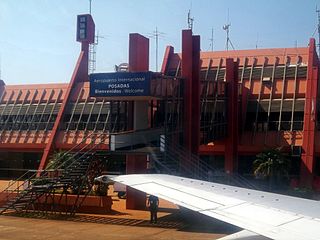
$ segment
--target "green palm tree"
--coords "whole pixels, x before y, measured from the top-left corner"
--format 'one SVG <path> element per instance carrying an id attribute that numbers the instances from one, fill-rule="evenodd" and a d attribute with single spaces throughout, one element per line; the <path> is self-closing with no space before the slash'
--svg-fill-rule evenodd
<path id="1" fill-rule="evenodd" d="M 70 165 L 73 161 L 74 160 L 73 156 L 65 151 L 57 151 L 52 154 L 46 167 L 46 169 L 48 173 L 46 178 L 36 178 L 31 180 L 33 185 L 42 185 L 46 184 L 51 181 L 50 180 L 49 178 L 57 177 L 59 174 L 59 170 L 64 169 Z"/>
<path id="2" fill-rule="evenodd" d="M 288 179 L 289 172 L 290 168 L 290 160 L 281 152 L 281 148 L 278 148 L 274 149 L 269 149 L 264 151 L 257 155 L 256 154 L 256 159 L 253 164 L 254 170 L 254 175 L 259 178 L 269 179 L 269 187 L 271 188 L 272 187 L 274 182 L 278 184 L 284 182 L 281 180 Z"/>
<path id="3" fill-rule="evenodd" d="M 72 155 L 72 154 L 65 152 L 67 151 L 60 151 L 62 150 L 55 152 L 51 155 L 49 162 L 47 166 L 47 169 L 58 169 L 56 168 L 62 169 L 66 168 L 68 165 L 72 163 L 74 159 Z"/>

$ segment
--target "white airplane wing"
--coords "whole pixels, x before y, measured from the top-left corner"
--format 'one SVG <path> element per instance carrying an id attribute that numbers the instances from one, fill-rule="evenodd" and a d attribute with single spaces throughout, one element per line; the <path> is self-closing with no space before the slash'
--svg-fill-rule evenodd
<path id="1" fill-rule="evenodd" d="M 162 174 L 131 174 L 133 175 L 109 176 L 102 176 L 96 179 L 104 182 L 108 178 L 112 180 L 172 202 L 176 204 L 203 214 L 237 226 L 246 230 L 246 234 L 250 237 L 247 233 L 259 235 L 272 239 L 291 240 L 320 240 L 320 202 L 316 201 L 253 190 L 220 184 Z"/>
<path id="2" fill-rule="evenodd" d="M 222 238 L 219 238 L 219 240 L 266 240 L 271 239 L 266 237 L 265 237 L 249 231 L 247 230 L 242 230 L 242 231 L 232 234 Z"/>

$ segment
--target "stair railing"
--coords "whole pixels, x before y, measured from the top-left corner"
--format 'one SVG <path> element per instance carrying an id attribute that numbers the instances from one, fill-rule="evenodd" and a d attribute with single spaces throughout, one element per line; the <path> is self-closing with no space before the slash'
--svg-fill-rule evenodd
<path id="1" fill-rule="evenodd" d="M 34 173 L 31 177 L 27 178 L 34 178 L 37 173 L 47 171 L 45 170 L 28 170 L 22 175 L 16 179 L 3 190 L 2 193 L 10 191 L 9 189 L 18 182 L 23 180 L 28 174 L 33 173 Z M 79 143 L 64 153 L 61 157 L 61 158 L 68 154 L 77 148 L 82 144 L 90 137 L 95 133 L 93 132 L 88 135 Z M 19 189 L 20 186 L 21 188 L 21 185 L 17 185 L 19 186 L 15 189 Z M 50 164 L 46 167 L 49 168 L 50 168 Z M 14 191 L 16 190 L 11 190 Z"/>
<path id="2" fill-rule="evenodd" d="M 170 161 L 174 161 L 178 162 L 180 169 L 187 175 L 194 178 L 205 180 L 211 180 L 209 175 L 209 171 L 215 173 L 215 168 L 211 166 L 207 163 L 201 159 L 200 159 L 198 155 L 191 153 L 185 148 L 181 145 L 173 142 L 167 138 L 161 143 L 165 148 L 165 155 Z M 221 171 L 223 179 L 222 183 L 226 183 L 238 186 L 245 187 L 257 190 L 260 190 L 257 186 L 244 177 L 237 173 L 228 174 Z M 191 159 L 186 164 L 185 159 Z M 213 179 L 215 177 L 213 173 Z"/>
<path id="3" fill-rule="evenodd" d="M 59 166 L 54 169 L 47 169 L 51 166 L 50 165 L 44 170 L 40 170 L 41 176 L 37 178 L 37 174 L 39 173 L 39 170 L 32 170 L 36 172 L 22 183 L 17 185 L 19 186 L 14 190 L 8 191 L 10 187 L 19 181 L 21 181 L 22 178 L 26 176 L 26 172 L 23 176 L 20 177 L 11 184 L 4 190 L 3 189 L 2 193 L 7 192 L 6 197 L 6 201 L 10 201 L 10 197 L 14 196 L 15 197 L 14 193 L 16 193 L 20 194 L 21 192 L 30 190 L 33 184 L 42 180 L 46 177 L 49 179 L 54 179 L 54 177 L 49 177 L 49 173 L 59 171 L 64 167 L 66 171 L 66 169 L 64 165 L 67 163 L 61 163 Z M 86 155 L 102 143 L 105 139 L 104 137 L 98 144 L 94 144 L 94 141 L 104 135 L 106 135 L 106 133 L 101 133 L 95 137 L 91 142 L 89 145 L 86 145 L 79 150 L 73 155 L 76 156 L 81 153 L 89 146 L 95 145 L 94 146 L 94 147 L 85 152 L 80 156 L 78 157 L 82 157 Z M 59 159 L 63 157 L 67 154 L 69 153 L 84 142 L 87 138 L 96 133 L 91 133 L 84 139 L 78 144 L 72 148 L 62 155 Z M 76 163 L 77 163 L 77 159 L 75 159 L 68 165 L 67 169 L 68 168 L 72 166 Z M 28 186 L 25 190 L 24 188 L 25 182 L 28 182 Z M 31 185 L 29 183 L 36 179 Z M 24 190 L 20 191 L 21 187 Z"/>

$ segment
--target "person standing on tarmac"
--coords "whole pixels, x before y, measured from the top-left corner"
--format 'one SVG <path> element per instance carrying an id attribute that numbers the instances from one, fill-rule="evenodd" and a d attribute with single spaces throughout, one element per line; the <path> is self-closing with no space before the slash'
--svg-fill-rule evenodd
<path id="1" fill-rule="evenodd" d="M 147 206 L 149 207 L 150 213 L 150 223 L 157 223 L 157 216 L 159 201 L 158 197 L 153 195 L 150 195 L 148 199 L 148 203 Z"/>

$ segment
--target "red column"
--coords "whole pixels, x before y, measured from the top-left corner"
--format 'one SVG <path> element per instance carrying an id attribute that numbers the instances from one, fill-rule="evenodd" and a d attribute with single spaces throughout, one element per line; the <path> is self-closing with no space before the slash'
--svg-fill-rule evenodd
<path id="1" fill-rule="evenodd" d="M 187 149 L 191 150 L 191 132 L 192 124 L 191 126 L 192 118 L 192 30 L 182 30 L 182 48 L 181 75 L 184 80 L 184 144 Z"/>
<path id="2" fill-rule="evenodd" d="M 129 35 L 129 71 L 134 72 L 149 71 L 149 39 L 139 34 L 134 33 Z M 139 173 L 146 173 L 147 165 L 147 155 L 126 155 L 126 174 Z M 145 209 L 146 203 L 146 194 L 128 187 L 127 186 L 126 208 L 129 209 Z M 134 123 L 133 125 L 134 118 L 133 113 L 134 107 L 133 102 L 130 102 L 128 106 L 128 113 L 129 129 L 133 129 Z"/>
<path id="3" fill-rule="evenodd" d="M 132 72 L 138 72 L 149 71 L 149 39 L 141 35 L 136 33 L 133 33 L 129 35 L 129 71 Z"/>
<path id="4" fill-rule="evenodd" d="M 146 207 L 146 195 L 144 192 L 138 191 L 132 188 L 128 187 L 127 186 L 126 193 L 126 208 L 129 209 L 140 210 L 144 210 Z M 127 155 L 126 158 L 126 173 L 129 174 L 133 174 L 146 173 L 147 163 L 146 159 L 146 155 Z"/>
<path id="5" fill-rule="evenodd" d="M 231 173 L 237 170 L 238 159 L 238 125 L 239 127 L 238 118 L 238 63 L 233 60 L 229 58 L 230 59 L 226 59 L 226 71 L 227 93 L 227 104 L 228 108 L 227 117 L 227 131 L 228 135 L 226 140 L 225 149 L 225 171 Z"/>
<path id="6" fill-rule="evenodd" d="M 83 41 L 82 46 L 82 50 L 79 57 L 70 82 L 67 89 L 61 106 L 57 115 L 57 117 L 52 130 L 51 131 L 50 137 L 47 143 L 42 156 L 38 170 L 43 170 L 46 166 L 48 159 L 49 156 L 54 146 L 55 139 L 59 129 L 60 122 L 62 122 L 62 118 L 70 97 L 72 93 L 73 88 L 76 82 L 88 81 L 88 54 L 89 44 Z M 41 173 L 36 174 L 39 176 L 40 174 Z"/>
<path id="7" fill-rule="evenodd" d="M 190 153 L 198 154 L 198 152 L 200 141 L 200 36 L 192 36 L 192 30 L 182 30 L 182 46 L 181 75 L 183 79 L 184 89 L 184 145 Z M 185 159 L 185 164 L 190 164 L 191 158 L 189 159 Z"/>
<path id="8" fill-rule="evenodd" d="M 200 113 L 201 115 L 200 106 L 200 36 L 193 36 L 192 39 L 193 40 L 192 47 L 193 47 L 192 52 L 192 101 L 191 106 L 192 110 L 191 119 L 192 123 L 191 124 L 191 152 L 198 155 L 198 151 L 200 142 Z"/>
<path id="9" fill-rule="evenodd" d="M 129 34 L 129 71 L 132 72 L 138 72 L 149 71 L 149 39 L 137 33 L 133 33 Z M 128 130 L 132 130 L 133 128 L 133 118 L 134 110 L 133 101 L 128 102 Z"/>
<path id="10" fill-rule="evenodd" d="M 301 160 L 300 182 L 301 186 L 308 187 L 312 186 L 313 177 L 314 173 L 315 157 L 315 136 L 316 126 L 317 104 L 318 75 L 318 60 L 316 52 L 315 40 L 310 38 L 309 46 L 308 69 L 305 98 L 304 116 L 304 120 L 303 139 Z"/>

